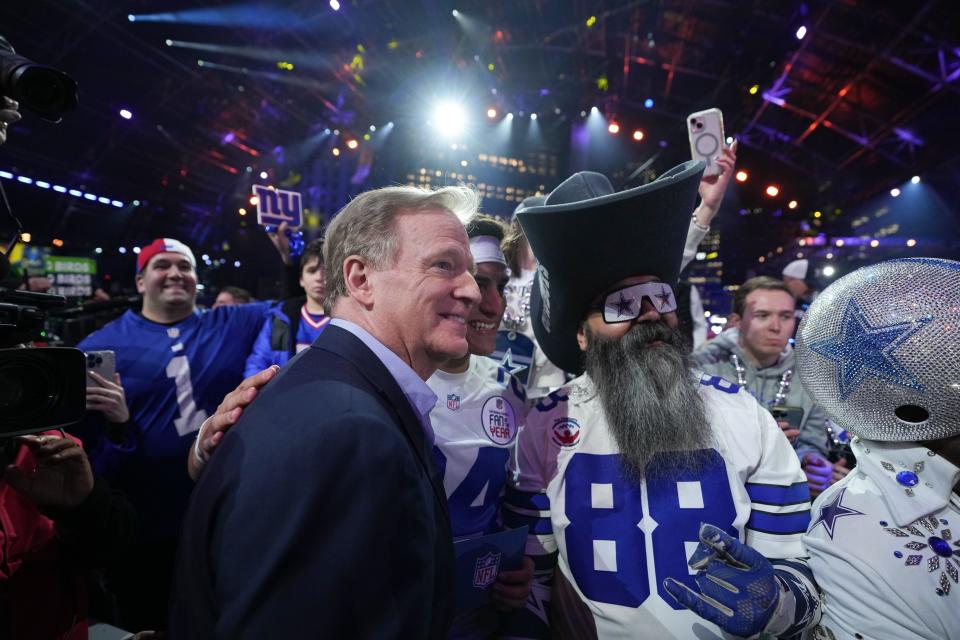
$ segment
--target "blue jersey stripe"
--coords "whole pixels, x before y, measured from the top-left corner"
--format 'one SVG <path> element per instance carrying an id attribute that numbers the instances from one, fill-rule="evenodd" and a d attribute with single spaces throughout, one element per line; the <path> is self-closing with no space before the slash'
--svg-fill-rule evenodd
<path id="1" fill-rule="evenodd" d="M 745 487 L 752 502 L 762 504 L 782 506 L 802 503 L 811 501 L 807 481 L 795 483 L 789 486 L 755 483 L 746 483 Z"/>
<path id="2" fill-rule="evenodd" d="M 746 524 L 747 528 L 760 532 L 780 535 L 789 534 L 805 533 L 809 524 L 810 518 L 809 510 L 785 513 L 774 513 L 752 510 L 750 518 Z"/>
<path id="3" fill-rule="evenodd" d="M 523 526 L 529 526 L 529 534 L 548 535 L 552 533 L 552 526 L 549 518 L 542 518 L 521 514 L 505 509 L 502 513 L 503 525 L 508 528 L 517 528 Z"/>
<path id="4" fill-rule="evenodd" d="M 505 493 L 504 502 L 511 506 L 522 509 L 540 511 L 548 511 L 550 508 L 549 498 L 545 493 L 520 491 L 508 486 Z"/>

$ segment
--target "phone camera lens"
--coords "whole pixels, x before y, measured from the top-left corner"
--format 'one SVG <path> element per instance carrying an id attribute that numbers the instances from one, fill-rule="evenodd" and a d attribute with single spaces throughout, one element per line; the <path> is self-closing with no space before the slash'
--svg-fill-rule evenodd
<path id="1" fill-rule="evenodd" d="M 696 128 L 699 130 L 703 128 L 703 123 L 701 122 L 697 122 L 696 124 Z"/>

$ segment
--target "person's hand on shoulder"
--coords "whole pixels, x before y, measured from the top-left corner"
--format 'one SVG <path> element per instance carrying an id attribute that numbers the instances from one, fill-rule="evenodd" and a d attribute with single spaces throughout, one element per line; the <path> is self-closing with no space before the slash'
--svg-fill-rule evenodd
<path id="1" fill-rule="evenodd" d="M 814 497 L 826 489 L 831 483 L 831 479 L 833 475 L 833 465 L 826 459 L 816 454 L 808 453 L 804 457 L 801 463 L 802 468 L 807 478 L 811 496 Z"/>
<path id="2" fill-rule="evenodd" d="M 188 473 L 195 482 L 202 472 L 208 460 L 222 440 L 227 431 L 241 418 L 244 408 L 254 401 L 260 390 L 274 378 L 281 368 L 276 365 L 271 366 L 243 380 L 236 389 L 225 396 L 214 415 L 207 418 L 202 424 L 188 458 Z"/>

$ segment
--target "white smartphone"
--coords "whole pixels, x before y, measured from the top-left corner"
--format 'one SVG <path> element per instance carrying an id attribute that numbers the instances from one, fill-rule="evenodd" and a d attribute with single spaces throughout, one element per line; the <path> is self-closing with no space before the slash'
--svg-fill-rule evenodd
<path id="1" fill-rule="evenodd" d="M 687 118 L 687 124 L 692 158 L 702 160 L 706 163 L 705 176 L 719 175 L 722 171 L 715 161 L 721 154 L 725 140 L 722 113 L 717 107 L 690 114 Z"/>
<path id="2" fill-rule="evenodd" d="M 115 364 L 115 352 L 110 350 L 104 351 L 92 351 L 86 353 L 86 365 L 88 371 L 92 370 L 110 382 L 114 382 Z M 87 387 L 92 387 L 99 386 L 95 379 L 88 375 L 87 378 Z"/>

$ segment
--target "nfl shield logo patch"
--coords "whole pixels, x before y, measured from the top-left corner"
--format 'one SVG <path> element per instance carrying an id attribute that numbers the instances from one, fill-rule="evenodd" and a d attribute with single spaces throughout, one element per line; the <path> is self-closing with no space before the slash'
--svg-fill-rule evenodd
<path id="1" fill-rule="evenodd" d="M 452 411 L 457 411 L 460 407 L 460 399 L 459 395 L 455 394 L 447 394 L 447 408 Z"/>
<path id="2" fill-rule="evenodd" d="M 473 582 L 474 587 L 484 589 L 490 586 L 495 580 L 497 576 L 501 557 L 501 553 L 494 553 L 492 552 L 480 557 L 476 561 Z"/>

